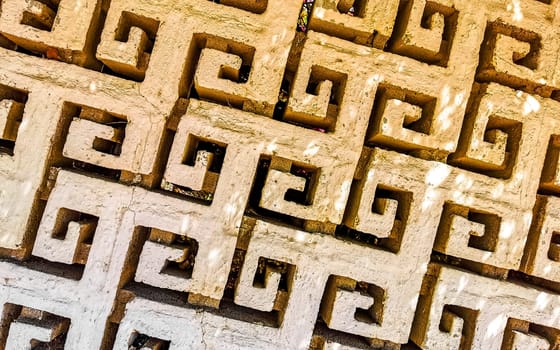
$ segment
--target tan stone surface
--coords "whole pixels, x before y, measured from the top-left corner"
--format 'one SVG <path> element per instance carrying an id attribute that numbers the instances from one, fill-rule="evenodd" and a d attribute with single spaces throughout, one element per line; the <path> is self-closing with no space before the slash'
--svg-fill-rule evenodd
<path id="1" fill-rule="evenodd" d="M 331 349 L 446 349 L 553 350 L 560 347 L 560 82 L 560 2 L 556 0 L 317 0 L 303 8 L 301 0 L 139 1 L 113 0 L 0 0 L 0 350 L 41 349 Z"/>

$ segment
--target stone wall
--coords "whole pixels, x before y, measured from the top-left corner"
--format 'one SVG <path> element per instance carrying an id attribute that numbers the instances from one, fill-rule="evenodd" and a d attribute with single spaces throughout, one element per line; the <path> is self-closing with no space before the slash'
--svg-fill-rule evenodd
<path id="1" fill-rule="evenodd" d="M 259 0 L 0 0 L 0 349 L 160 349 L 436 349 L 525 350 L 560 349 L 560 0 L 304 0 Z"/>

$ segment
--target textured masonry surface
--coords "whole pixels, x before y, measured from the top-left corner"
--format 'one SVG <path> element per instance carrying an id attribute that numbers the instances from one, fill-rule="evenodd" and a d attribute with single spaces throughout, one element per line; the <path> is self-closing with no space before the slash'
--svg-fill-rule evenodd
<path id="1" fill-rule="evenodd" d="M 304 0 L 58 0 L 0 0 L 0 349 L 119 349 L 300 349 L 323 350 L 368 349 L 560 350 L 560 0 Z"/>

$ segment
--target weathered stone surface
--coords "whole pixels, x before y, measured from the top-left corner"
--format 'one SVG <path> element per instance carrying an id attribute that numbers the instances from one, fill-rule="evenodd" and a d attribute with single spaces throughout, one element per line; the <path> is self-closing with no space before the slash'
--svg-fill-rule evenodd
<path id="1" fill-rule="evenodd" d="M 115 0 L 0 0 L 0 306 L 0 349 L 331 349 L 556 349 L 560 347 L 560 82 L 560 3 L 555 0 L 305 0 L 137 1 Z"/>

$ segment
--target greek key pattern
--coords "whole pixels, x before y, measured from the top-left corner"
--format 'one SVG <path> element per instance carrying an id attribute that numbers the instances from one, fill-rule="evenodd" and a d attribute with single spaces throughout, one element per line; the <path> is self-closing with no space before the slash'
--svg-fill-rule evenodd
<path id="1" fill-rule="evenodd" d="M 560 2 L 554 0 L 163 0 L 0 0 L 0 173 L 0 349 L 178 350 L 183 349 L 292 349 L 329 350 L 360 349 L 555 350 L 560 346 Z"/>

